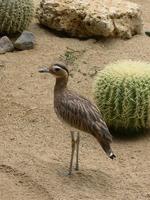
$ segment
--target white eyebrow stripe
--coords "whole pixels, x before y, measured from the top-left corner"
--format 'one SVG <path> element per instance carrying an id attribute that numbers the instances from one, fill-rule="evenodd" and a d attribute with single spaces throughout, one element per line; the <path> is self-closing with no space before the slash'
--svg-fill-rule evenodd
<path id="1" fill-rule="evenodd" d="M 55 65 L 52 67 L 56 68 L 63 69 L 59 66 Z"/>
<path id="2" fill-rule="evenodd" d="M 66 71 L 68 74 L 69 76 L 69 71 L 68 70 L 65 66 L 61 65 L 60 65 L 56 63 L 56 64 L 53 65 L 53 67 L 61 69 Z"/>
<path id="3" fill-rule="evenodd" d="M 62 69 L 58 66 L 54 66 L 53 69 Z"/>

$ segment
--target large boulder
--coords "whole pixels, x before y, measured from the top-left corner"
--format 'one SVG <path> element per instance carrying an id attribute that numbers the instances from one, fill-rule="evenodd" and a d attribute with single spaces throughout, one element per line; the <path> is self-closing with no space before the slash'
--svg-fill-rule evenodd
<path id="1" fill-rule="evenodd" d="M 39 7 L 37 8 L 36 15 L 40 23 L 52 29 L 65 32 L 74 37 L 96 37 L 100 36 L 109 37 L 114 37 L 131 38 L 133 35 L 141 33 L 142 27 L 141 11 L 139 6 L 137 4 L 129 2 L 125 0 L 42 0 Z"/>

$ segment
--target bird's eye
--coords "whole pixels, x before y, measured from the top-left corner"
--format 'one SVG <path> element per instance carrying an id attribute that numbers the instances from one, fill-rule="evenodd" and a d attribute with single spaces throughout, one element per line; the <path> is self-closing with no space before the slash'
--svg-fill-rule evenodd
<path id="1" fill-rule="evenodd" d="M 57 72 L 58 71 L 60 71 L 60 68 L 55 68 L 54 70 Z"/>

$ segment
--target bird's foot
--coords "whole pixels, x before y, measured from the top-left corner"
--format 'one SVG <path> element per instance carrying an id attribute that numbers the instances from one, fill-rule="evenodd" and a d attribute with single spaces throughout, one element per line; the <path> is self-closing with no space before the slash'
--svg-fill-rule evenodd
<path id="1" fill-rule="evenodd" d="M 71 172 L 67 172 L 66 171 L 65 176 L 69 177 L 73 175 L 73 173 Z"/>
<path id="2" fill-rule="evenodd" d="M 65 172 L 59 172 L 60 177 L 61 176 L 70 177 L 73 175 L 72 172 L 67 171 Z"/>

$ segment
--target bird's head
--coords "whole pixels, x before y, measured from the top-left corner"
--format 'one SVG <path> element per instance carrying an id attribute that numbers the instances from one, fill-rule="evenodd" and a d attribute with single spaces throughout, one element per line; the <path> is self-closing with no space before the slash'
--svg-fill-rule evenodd
<path id="1" fill-rule="evenodd" d="M 61 64 L 53 64 L 49 67 L 44 67 L 40 69 L 39 70 L 40 73 L 49 73 L 53 75 L 57 78 L 68 78 L 69 74 L 69 72 L 66 66 Z"/>

